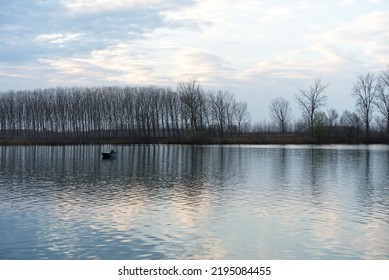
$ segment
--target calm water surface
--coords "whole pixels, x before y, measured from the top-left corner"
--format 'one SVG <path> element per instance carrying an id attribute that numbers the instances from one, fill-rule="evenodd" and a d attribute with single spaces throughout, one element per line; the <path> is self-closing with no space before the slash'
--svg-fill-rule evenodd
<path id="1" fill-rule="evenodd" d="M 113 146 L 119 155 L 113 160 L 102 160 L 100 152 L 111 149 L 107 146 L 0 146 L 0 259 L 389 259 L 389 146 L 202 146 L 134 145 L 130 146 Z"/>

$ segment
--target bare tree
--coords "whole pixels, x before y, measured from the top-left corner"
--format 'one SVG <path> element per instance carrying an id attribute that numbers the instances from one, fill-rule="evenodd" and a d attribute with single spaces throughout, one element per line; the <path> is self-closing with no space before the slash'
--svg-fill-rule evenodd
<path id="1" fill-rule="evenodd" d="M 186 115 L 186 120 L 190 123 L 190 128 L 196 131 L 200 130 L 201 122 L 199 125 L 200 116 L 199 112 L 200 106 L 200 98 L 202 90 L 196 79 L 192 78 L 185 82 L 180 82 L 177 86 L 177 91 L 179 94 L 182 107 L 182 113 Z"/>
<path id="2" fill-rule="evenodd" d="M 283 137 L 287 131 L 288 124 L 291 119 L 291 109 L 290 102 L 282 97 L 279 97 L 272 100 L 269 107 L 271 119 L 275 122 L 278 127 L 279 131 L 282 133 Z"/>
<path id="3" fill-rule="evenodd" d="M 386 134 L 389 134 L 389 67 L 387 70 L 382 72 L 378 80 L 378 82 L 376 88 L 374 103 L 377 108 L 382 115 L 386 124 L 385 125 Z"/>
<path id="4" fill-rule="evenodd" d="M 229 121 L 231 113 L 232 106 L 234 100 L 232 94 L 226 91 L 219 90 L 216 94 L 210 94 L 209 98 L 210 102 L 210 109 L 211 115 L 213 119 L 218 130 L 218 134 L 223 137 L 225 133 L 229 127 Z"/>
<path id="5" fill-rule="evenodd" d="M 182 124 L 181 128 L 192 128 L 194 132 L 202 132 L 213 129 L 216 122 L 212 115 L 210 100 L 194 79 L 178 85 L 179 92 L 157 87 L 98 87 L 94 88 L 62 87 L 31 90 L 0 92 L 0 137 L 8 139 L 19 137 L 24 137 L 32 139 L 65 138 L 81 141 L 89 138 L 95 140 L 102 140 L 120 137 L 125 138 L 143 138 L 172 136 L 177 137 L 181 136 L 180 123 Z M 248 121 L 247 104 L 236 102 L 232 94 L 220 91 L 218 98 L 220 109 L 219 119 L 221 134 L 232 133 L 239 133 Z"/>
<path id="6" fill-rule="evenodd" d="M 301 108 L 303 113 L 303 117 L 306 119 L 309 126 L 310 134 L 313 138 L 314 134 L 314 127 L 315 117 L 318 110 L 319 109 L 326 104 L 327 97 L 324 93 L 329 84 L 323 85 L 320 79 L 315 79 L 313 86 L 310 86 L 309 89 L 299 89 L 300 94 L 296 96 L 298 103 Z"/>
<path id="7" fill-rule="evenodd" d="M 340 124 L 347 134 L 347 137 L 349 141 L 354 141 L 360 137 L 360 135 L 361 121 L 359 117 L 356 113 L 352 113 L 346 110 L 342 114 L 340 118 Z"/>
<path id="8" fill-rule="evenodd" d="M 169 120 L 173 129 L 173 136 L 179 136 L 180 131 L 179 130 L 180 109 L 179 97 L 178 94 L 170 89 L 168 89 L 166 93 L 166 97 L 168 117 Z"/>
<path id="9" fill-rule="evenodd" d="M 339 118 L 339 114 L 337 112 L 335 108 L 330 108 L 332 109 L 328 110 L 328 124 L 330 128 L 331 128 L 337 125 L 337 119 Z"/>
<path id="10" fill-rule="evenodd" d="M 330 139 L 333 135 L 334 127 L 337 126 L 338 122 L 339 115 L 335 108 L 332 108 L 328 110 L 327 114 L 328 128 L 328 135 Z"/>
<path id="11" fill-rule="evenodd" d="M 234 114 L 237 125 L 238 130 L 238 134 L 239 136 L 245 131 L 248 129 L 251 117 L 249 111 L 248 112 L 248 107 L 246 102 L 241 101 L 239 102 L 234 102 L 234 106 L 233 104 L 234 110 Z"/>
<path id="12" fill-rule="evenodd" d="M 352 95 L 356 100 L 356 104 L 357 110 L 364 125 L 366 138 L 369 138 L 370 134 L 370 125 L 373 115 L 373 104 L 375 93 L 375 85 L 374 87 L 375 78 L 373 74 L 368 73 L 364 76 L 359 76 L 357 81 L 354 85 L 352 91 Z"/>

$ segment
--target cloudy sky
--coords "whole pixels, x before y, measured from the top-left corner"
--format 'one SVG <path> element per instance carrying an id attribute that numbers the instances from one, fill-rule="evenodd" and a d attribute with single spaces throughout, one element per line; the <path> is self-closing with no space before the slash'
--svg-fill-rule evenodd
<path id="1" fill-rule="evenodd" d="M 268 119 L 268 105 L 271 99 L 282 96 L 290 100 L 293 105 L 296 119 L 300 114 L 295 104 L 295 96 L 300 88 L 308 87 L 314 79 L 320 78 L 327 85 L 328 107 L 334 107 L 340 112 L 346 109 L 354 110 L 354 102 L 350 94 L 352 86 L 358 76 L 370 72 L 379 72 L 389 66 L 389 0 L 339 0 L 315 1 L 259 0 L 255 1 L 199 0 L 57 0 L 0 0 L 0 90 L 43 88 L 57 86 L 154 85 L 176 87 L 177 82 L 196 77 L 205 90 L 218 89 L 231 91 L 238 100 L 247 101 L 254 120 Z"/>

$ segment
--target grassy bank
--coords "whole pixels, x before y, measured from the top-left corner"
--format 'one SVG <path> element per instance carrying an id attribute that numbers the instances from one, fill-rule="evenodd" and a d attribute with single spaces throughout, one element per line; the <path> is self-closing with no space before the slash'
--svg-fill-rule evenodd
<path id="1" fill-rule="evenodd" d="M 226 137 L 214 137 L 207 135 L 193 135 L 189 136 L 178 137 L 138 138 L 24 138 L 0 139 L 0 145 L 63 145 L 108 144 L 184 144 L 188 145 L 217 144 L 240 144 L 244 145 L 263 144 L 342 144 L 389 144 L 389 137 L 371 138 L 369 141 L 361 139 L 334 139 L 333 140 L 312 138 L 307 136 L 301 136 L 293 135 L 285 137 L 272 135 L 249 135 L 240 137 L 236 136 Z"/>

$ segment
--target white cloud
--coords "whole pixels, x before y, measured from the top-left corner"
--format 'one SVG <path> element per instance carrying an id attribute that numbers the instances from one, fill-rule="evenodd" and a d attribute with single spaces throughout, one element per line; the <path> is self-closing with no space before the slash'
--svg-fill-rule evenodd
<path id="1" fill-rule="evenodd" d="M 81 33 L 68 33 L 64 34 L 60 33 L 50 33 L 48 34 L 42 34 L 38 35 L 35 39 L 35 41 L 46 42 L 48 42 L 52 44 L 62 44 L 66 42 L 71 41 L 80 40 L 83 34 Z"/>
<path id="2" fill-rule="evenodd" d="M 17 89 L 25 89 L 40 88 L 45 87 L 62 85 L 59 80 L 55 80 L 54 83 L 51 83 L 52 80 L 53 70 L 50 66 L 34 62 L 29 63 L 22 63 L 18 64 L 14 63 L 11 64 L 7 63 L 0 63 L 0 83 L 2 87 L 0 90 Z"/>
<path id="3" fill-rule="evenodd" d="M 168 73 L 175 77 L 193 75 L 200 78 L 208 84 L 215 84 L 215 80 L 219 80 L 221 85 L 228 79 L 238 81 L 243 77 L 245 72 L 250 72 L 254 66 L 256 60 L 255 56 L 264 52 L 268 54 L 275 50 L 266 50 L 260 44 L 274 45 L 278 43 L 272 43 L 274 34 L 270 31 L 273 25 L 285 25 L 307 7 L 307 2 L 301 1 L 293 5 L 283 5 L 275 6 L 263 1 L 255 1 L 233 2 L 225 0 L 207 1 L 201 0 L 190 6 L 175 10 L 160 12 L 167 22 L 177 23 L 182 29 L 170 30 L 165 31 L 172 36 L 164 39 L 177 47 L 179 51 L 175 51 L 170 62 L 174 61 L 176 68 Z M 276 34 L 283 40 L 285 34 Z M 285 49 L 285 47 L 278 44 L 277 49 Z M 269 61 L 272 57 L 266 56 Z"/>
<path id="4" fill-rule="evenodd" d="M 295 16 L 298 11 L 306 8 L 307 4 L 302 2 L 292 5 L 273 5 L 266 2 L 268 1 L 240 1 L 216 0 L 212 1 L 206 0 L 198 0 L 193 5 L 183 7 L 179 9 L 167 10 L 160 12 L 167 22 L 177 23 L 186 28 L 195 30 L 208 39 L 216 36 L 227 37 L 237 37 L 242 36 L 242 34 L 261 37 L 260 33 L 270 24 L 276 22 L 284 22 Z"/>
<path id="5" fill-rule="evenodd" d="M 343 5 L 351 5 L 355 4 L 355 0 L 342 0 L 341 3 Z"/>
<path id="6" fill-rule="evenodd" d="M 352 21 L 339 26 L 333 30 L 314 34 L 306 38 L 312 43 L 305 48 L 292 50 L 285 50 L 272 57 L 258 58 L 256 66 L 242 74 L 242 76 L 255 76 L 266 73 L 269 77 L 298 78 L 302 78 L 311 79 L 315 74 L 320 75 L 337 75 L 351 71 L 361 71 L 361 67 L 366 70 L 383 68 L 388 62 L 389 42 L 389 11 L 382 11 L 359 17 Z"/>
<path id="7" fill-rule="evenodd" d="M 133 44 L 120 43 L 101 50 L 94 50 L 85 56 L 79 57 L 75 56 L 66 58 L 50 58 L 40 59 L 39 62 L 52 68 L 56 71 L 57 75 L 65 77 L 71 82 L 78 82 L 82 84 L 93 84 L 93 81 L 99 81 L 99 83 L 122 84 L 152 84 L 160 82 L 155 76 L 153 70 L 154 65 L 152 60 L 149 56 L 149 51 Z"/>
<path id="8" fill-rule="evenodd" d="M 3 63 L 1 63 L 0 66 L 0 77 L 17 78 L 24 78 L 22 79 L 29 78 L 33 78 L 33 73 L 28 73 L 27 69 L 29 69 L 29 66 L 21 66 L 11 65 Z"/>
<path id="9" fill-rule="evenodd" d="M 221 36 L 223 28 L 231 28 L 235 31 L 240 31 L 236 26 L 239 22 L 223 22 L 223 16 L 221 21 L 212 26 L 215 38 L 210 38 L 204 43 L 201 39 L 204 33 L 186 29 L 159 29 L 136 41 L 117 43 L 82 56 L 58 57 L 41 59 L 40 63 L 53 68 L 58 75 L 82 83 L 88 82 L 93 85 L 93 80 L 97 80 L 101 83 L 148 84 L 174 84 L 178 81 L 193 77 L 198 78 L 203 85 L 225 87 L 239 83 L 247 83 L 252 84 L 253 81 L 264 80 L 276 81 L 288 79 L 309 80 L 320 77 L 338 76 L 347 73 L 361 72 L 361 67 L 376 67 L 380 64 L 387 65 L 388 41 L 389 12 L 383 11 L 363 16 L 325 32 L 320 32 L 310 29 L 314 34 L 302 38 L 306 43 L 304 47 L 298 48 L 281 48 L 271 55 L 263 54 L 257 51 L 257 56 L 251 56 L 254 52 L 248 49 L 249 54 L 236 46 L 247 47 L 247 42 L 241 41 L 245 34 L 230 34 L 226 37 Z M 51 33 L 40 35 L 35 39 L 55 43 L 82 37 L 82 34 L 74 34 Z M 212 48 L 212 42 L 217 45 L 220 38 L 232 40 L 230 46 L 226 45 L 222 48 Z M 292 9 L 275 9 L 267 13 L 293 16 Z M 254 42 L 254 46 L 260 46 L 259 41 L 249 41 Z M 177 20 L 182 20 L 177 15 Z M 205 22 L 209 19 L 204 17 Z M 268 23 L 273 19 L 269 18 Z"/>
<path id="10" fill-rule="evenodd" d="M 106 84 L 127 84 L 154 85 L 158 84 L 174 86 L 177 82 L 191 77 L 195 77 L 199 79 L 203 85 L 212 86 L 219 84 L 228 79 L 233 79 L 237 76 L 237 71 L 228 66 L 228 61 L 217 55 L 206 50 L 202 49 L 172 45 L 161 45 L 158 51 L 148 47 L 148 41 L 140 40 L 135 43 L 122 43 L 111 46 L 101 50 L 95 50 L 91 52 L 87 56 L 79 57 L 57 58 L 46 58 L 38 60 L 41 64 L 53 69 L 56 74 L 51 76 L 53 80 L 62 80 L 57 77 L 68 77 L 65 79 L 75 82 L 83 84 L 93 83 L 94 79 Z M 166 57 L 170 58 L 167 64 Z"/>
<path id="11" fill-rule="evenodd" d="M 357 4 L 357 1 L 355 0 L 342 0 L 341 3 L 343 5 L 352 5 Z M 376 4 L 381 2 L 381 0 L 368 0 L 368 2 L 372 4 Z M 361 1 L 359 2 L 363 2 L 365 1 Z"/>
<path id="12" fill-rule="evenodd" d="M 365 65 L 371 65 L 388 64 L 389 43 L 389 11 L 378 11 L 359 17 L 352 21 L 342 25 L 333 30 L 313 36 L 317 41 L 336 47 L 340 51 L 346 52 L 361 59 Z"/>
<path id="13" fill-rule="evenodd" d="M 172 58 L 171 63 L 172 63 L 169 74 L 174 79 L 178 81 L 183 80 L 192 76 L 198 78 L 203 85 L 214 86 L 221 83 L 226 80 L 235 78 L 237 71 L 230 66 L 230 62 L 218 55 L 204 49 L 188 47 L 181 47 L 183 48 L 176 47 L 177 50 Z"/>
<path id="14" fill-rule="evenodd" d="M 67 10 L 69 12 L 73 14 L 82 14 L 101 13 L 109 11 L 121 11 L 126 9 L 145 8 L 154 8 L 159 5 L 164 5 L 173 2 L 173 0 L 166 1 L 162 0 L 108 0 L 62 0 L 61 3 Z"/>

